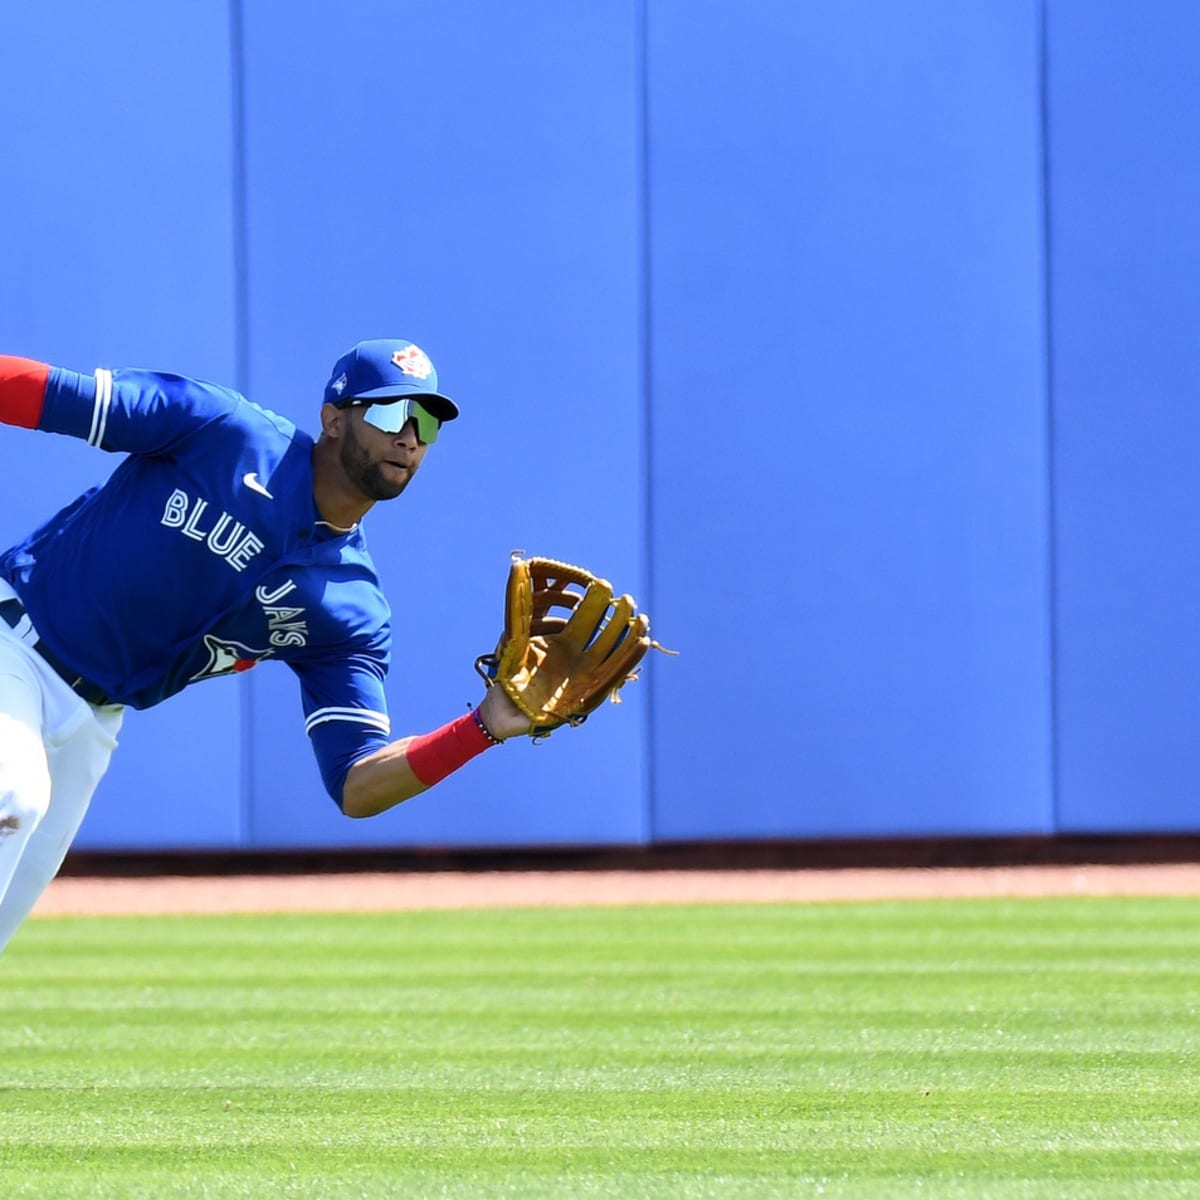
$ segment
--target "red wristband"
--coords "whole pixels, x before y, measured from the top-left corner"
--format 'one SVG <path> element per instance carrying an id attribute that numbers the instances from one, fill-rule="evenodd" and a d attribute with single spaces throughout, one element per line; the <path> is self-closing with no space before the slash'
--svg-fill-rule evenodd
<path id="1" fill-rule="evenodd" d="M 489 735 L 475 711 L 471 711 L 433 732 L 414 738 L 405 751 L 408 765 L 417 779 L 427 787 L 431 787 L 473 758 L 498 742 Z"/>
<path id="2" fill-rule="evenodd" d="M 25 358 L 0 355 L 0 422 L 31 429 L 37 428 L 41 417 L 46 385 L 50 371 L 49 365 Z"/>

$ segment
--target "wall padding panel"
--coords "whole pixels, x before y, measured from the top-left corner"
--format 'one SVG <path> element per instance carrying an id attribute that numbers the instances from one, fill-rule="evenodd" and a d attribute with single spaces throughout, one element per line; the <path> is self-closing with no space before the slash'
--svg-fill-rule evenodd
<path id="1" fill-rule="evenodd" d="M 1200 458 L 1200 223 L 1200 163 L 1195 152 L 1200 126 L 1200 91 L 1194 50 L 1200 35 L 1200 9 L 1184 3 L 1053 2 L 1048 9 L 1048 118 L 1054 426 L 1059 824 L 1065 832 L 1194 831 L 1199 823 L 1200 628 L 1197 481 Z"/>
<path id="2" fill-rule="evenodd" d="M 654 837 L 677 838 L 1048 832 L 1051 822 L 1047 592 L 1046 491 L 1037 4 L 730 3 L 650 5 L 648 37 L 651 289 L 651 585 L 658 630 L 683 655 L 657 672 L 653 683 Z"/>
<path id="3" fill-rule="evenodd" d="M 0 85 L 0 222 L 5 265 L 0 274 L 0 352 L 23 354 L 89 372 L 97 365 L 156 367 L 233 383 L 234 331 L 231 67 L 228 6 L 221 4 L 150 5 L 123 0 L 101 6 L 50 0 L 46 4 L 0 6 L 0 45 L 5 49 Z M 237 845 L 241 836 L 241 755 L 239 690 L 226 680 L 200 687 L 153 712 L 127 714 L 120 746 L 76 844 L 82 849 Z M 6 546 L 87 487 L 105 478 L 119 460 L 72 440 L 0 428 L 0 540 Z"/>
<path id="4" fill-rule="evenodd" d="M 321 391 L 335 357 L 361 337 L 405 336 L 426 348 L 463 413 L 431 449 L 421 475 L 400 500 L 371 512 L 366 527 L 395 612 L 396 654 L 388 689 L 395 735 L 425 731 L 459 714 L 482 693 L 471 662 L 497 642 L 508 555 L 514 549 L 600 565 L 620 587 L 641 592 L 642 484 L 637 27 L 633 2 L 588 6 L 533 0 L 499 6 L 356 2 L 338 7 L 268 3 L 245 6 L 250 384 L 253 397 L 316 429 Z M 255 845 L 639 842 L 645 833 L 643 696 L 636 692 L 621 712 L 601 712 L 579 734 L 561 733 L 541 747 L 518 741 L 491 752 L 430 794 L 369 822 L 349 822 L 325 799 L 302 728 L 296 686 L 287 671 L 261 671 L 254 678 L 252 836 Z"/>

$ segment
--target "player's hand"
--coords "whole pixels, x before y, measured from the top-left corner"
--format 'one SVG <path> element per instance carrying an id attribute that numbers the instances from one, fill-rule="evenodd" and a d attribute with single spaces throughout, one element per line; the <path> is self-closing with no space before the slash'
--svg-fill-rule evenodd
<path id="1" fill-rule="evenodd" d="M 509 737 L 529 734 L 531 730 L 531 723 L 528 717 L 522 713 L 502 689 L 498 687 L 489 687 L 479 709 L 479 713 L 486 727 L 494 737 L 504 740 Z"/>

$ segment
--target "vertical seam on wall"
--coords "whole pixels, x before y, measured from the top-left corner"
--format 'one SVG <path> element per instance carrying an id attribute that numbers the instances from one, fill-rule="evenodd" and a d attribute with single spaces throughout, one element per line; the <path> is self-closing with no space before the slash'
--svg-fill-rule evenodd
<path id="1" fill-rule="evenodd" d="M 648 0 L 635 0 L 635 40 L 637 101 L 638 215 L 640 362 L 641 457 L 642 573 L 645 591 L 643 608 L 653 614 L 655 607 L 653 496 L 652 343 L 649 115 L 648 46 Z M 647 843 L 655 841 L 656 768 L 653 730 L 655 726 L 655 691 L 652 678 L 647 678 L 641 686 L 645 687 L 643 734 L 643 833 Z"/>
<path id="2" fill-rule="evenodd" d="M 1044 356 L 1044 396 L 1046 463 L 1046 535 L 1049 679 L 1048 683 L 1051 833 L 1061 832 L 1061 784 L 1059 742 L 1059 701 L 1057 547 L 1056 479 L 1052 289 L 1052 231 L 1049 109 L 1048 0 L 1040 0 L 1038 58 L 1041 158 L 1041 202 L 1042 284 Z"/>
<path id="3" fill-rule="evenodd" d="M 246 154 L 245 145 L 245 73 L 243 0 L 230 0 L 232 195 L 233 320 L 235 388 L 245 395 L 249 387 Z M 254 685 L 247 672 L 239 678 L 239 822 L 238 839 L 243 848 L 251 845 L 253 773 L 252 766 Z"/>

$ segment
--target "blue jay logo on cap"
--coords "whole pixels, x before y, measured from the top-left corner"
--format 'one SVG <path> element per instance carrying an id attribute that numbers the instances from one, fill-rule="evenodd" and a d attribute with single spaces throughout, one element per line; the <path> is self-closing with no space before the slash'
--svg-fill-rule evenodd
<path id="1" fill-rule="evenodd" d="M 422 380 L 428 379 L 433 371 L 432 363 L 426 354 L 417 346 L 412 343 L 402 349 L 396 350 L 392 357 L 392 362 L 406 375 L 410 375 Z"/>
<path id="2" fill-rule="evenodd" d="M 331 385 L 333 391 L 340 395 L 343 393 L 348 383 L 348 379 L 347 375 L 344 371 L 339 378 Z"/>

